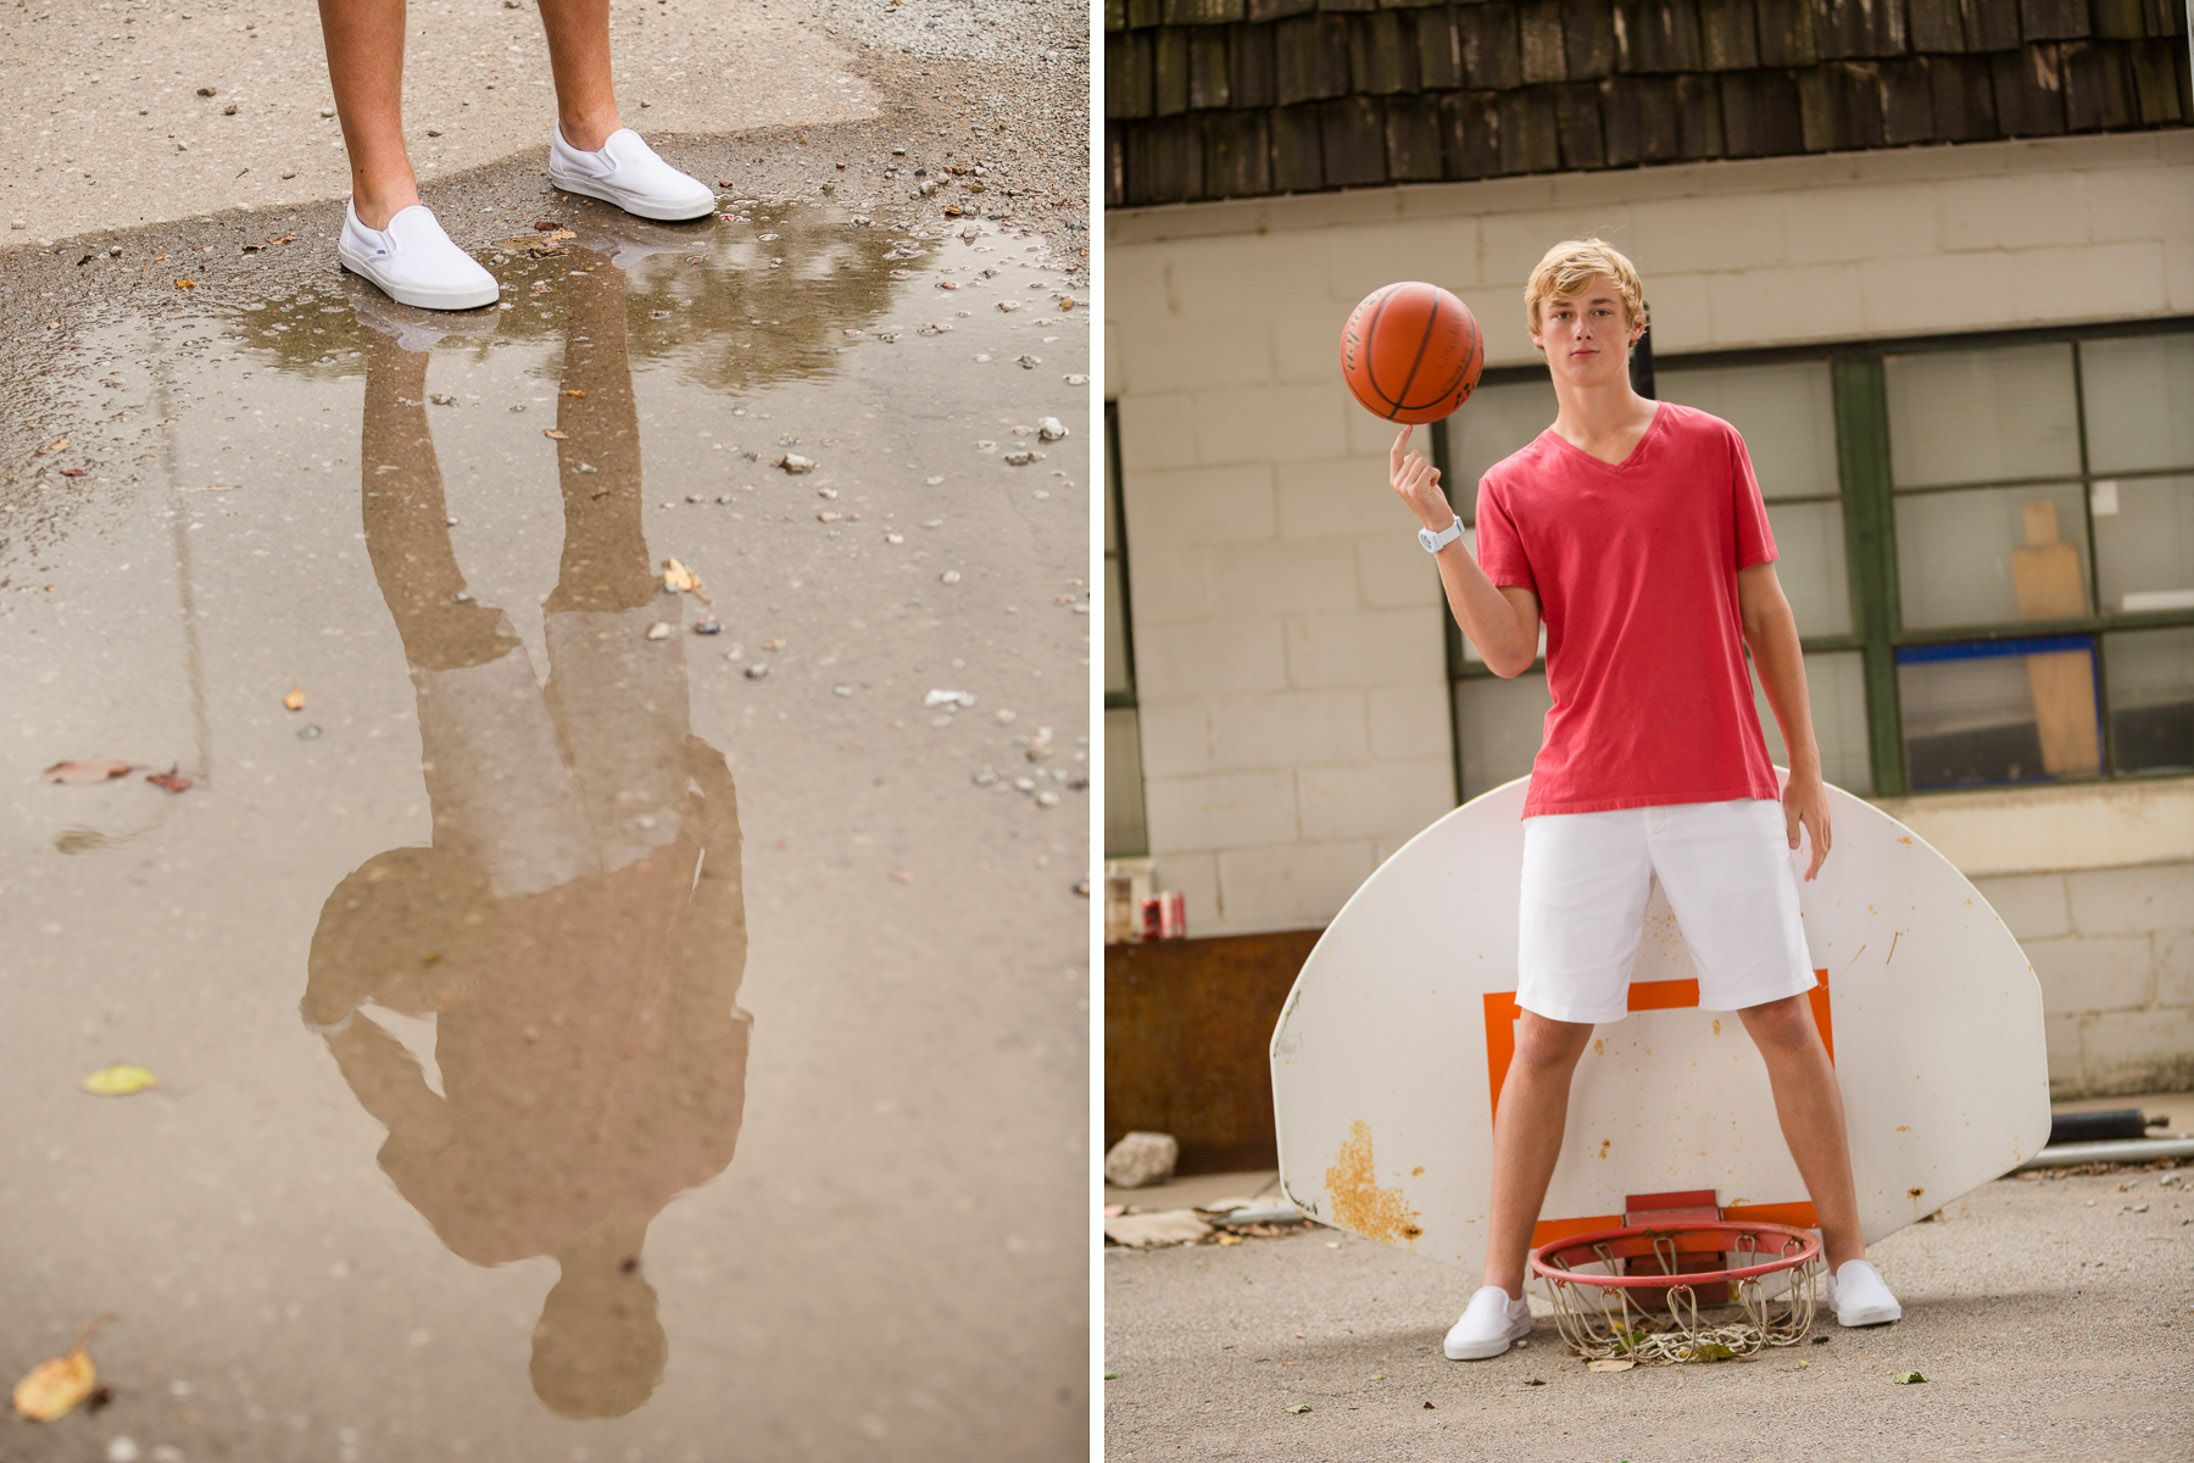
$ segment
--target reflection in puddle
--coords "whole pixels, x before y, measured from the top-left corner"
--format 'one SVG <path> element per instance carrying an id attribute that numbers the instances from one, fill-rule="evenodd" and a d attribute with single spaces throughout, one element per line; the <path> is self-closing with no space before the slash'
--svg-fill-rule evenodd
<path id="1" fill-rule="evenodd" d="M 564 294 L 566 338 L 556 424 L 565 528 L 559 579 L 545 606 L 546 688 L 506 614 L 473 598 L 456 557 L 423 387 L 428 354 L 404 347 L 403 326 L 369 338 L 360 467 L 366 546 L 414 684 L 434 840 L 372 857 L 330 895 L 313 938 L 304 1017 L 324 1038 L 357 1100 L 389 1130 L 379 1163 L 455 1254 L 482 1266 L 552 1255 L 561 1269 L 534 1331 L 531 1380 L 542 1401 L 564 1417 L 622 1416 L 648 1399 L 663 1374 L 669 1346 L 640 1257 L 649 1223 L 671 1198 L 714 1177 L 732 1160 L 744 1099 L 750 1020 L 735 1004 L 747 954 L 735 788 L 722 754 L 691 733 L 683 645 L 653 629 L 680 619 L 678 599 L 655 576 L 642 527 L 642 457 L 625 336 L 625 277 L 613 267 L 577 277 Z M 371 1006 L 433 1021 L 439 1094 L 401 1042 L 371 1017 Z"/>
<path id="2" fill-rule="evenodd" d="M 117 1386 L 113 1430 L 190 1456 L 653 1460 L 828 1458 L 1078 1457 L 1087 1446 L 1087 922 L 1089 650 L 1088 322 L 1078 284 L 1025 235 L 866 228 L 822 208 L 736 206 L 740 220 L 612 238 L 560 203 L 570 239 L 505 216 L 504 308 L 451 319 L 349 295 L 337 274 L 269 274 L 250 302 L 190 296 L 86 323 L 52 429 L 0 530 L 0 732 L 29 776 L 0 780 L 0 1103 L 0 1234 L 43 1267 L 0 1267 L 0 1312 L 61 1349 L 87 1316 L 123 1309 L 100 1355 Z M 69 790 L 33 780 L 52 761 L 112 755 L 197 778 L 182 797 L 131 780 Z M 162 1086 L 126 1104 L 90 1104 L 74 1082 L 116 1059 L 143 1062 Z M 669 557 L 701 576 L 706 605 L 661 588 Z"/>

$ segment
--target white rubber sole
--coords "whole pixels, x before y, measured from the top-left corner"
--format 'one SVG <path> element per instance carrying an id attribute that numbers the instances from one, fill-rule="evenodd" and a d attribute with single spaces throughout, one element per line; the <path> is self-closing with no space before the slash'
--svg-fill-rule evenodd
<path id="1" fill-rule="evenodd" d="M 1448 1360 L 1460 1361 L 1489 1359 L 1505 1353 L 1512 1347 L 1513 1339 L 1502 1339 L 1459 1343 L 1451 1341 L 1444 1343 L 1443 1350 Z"/>
<path id="2" fill-rule="evenodd" d="M 663 204 L 630 195 L 589 178 L 559 173 L 552 169 L 548 179 L 556 189 L 608 202 L 633 215 L 658 221 L 674 222 L 698 219 L 709 215 L 715 209 L 715 194 L 695 206 Z"/>
<path id="3" fill-rule="evenodd" d="M 1836 1312 L 1838 1324 L 1845 1327 L 1857 1328 L 1890 1324 L 1901 1319 L 1901 1305 L 1893 1305 L 1885 1307 L 1879 1306 L 1859 1310 L 1848 1316 L 1840 1311 Z"/>
<path id="4" fill-rule="evenodd" d="M 366 280 L 400 303 L 429 310 L 463 310 L 479 308 L 498 303 L 501 288 L 491 279 L 484 285 L 434 289 L 392 283 L 373 268 L 370 261 L 355 258 L 338 246 L 339 261 L 344 268 Z"/>

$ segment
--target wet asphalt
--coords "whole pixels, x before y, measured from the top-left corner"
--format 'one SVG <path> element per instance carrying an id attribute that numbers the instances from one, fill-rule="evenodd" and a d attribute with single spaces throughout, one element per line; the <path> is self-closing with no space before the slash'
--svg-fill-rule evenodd
<path id="1" fill-rule="evenodd" d="M 718 217 L 652 226 L 550 192 L 527 157 L 476 169 L 438 187 L 437 214 L 503 281 L 501 307 L 444 317 L 394 306 L 333 268 L 334 204 L 214 215 L 0 255 L 0 746 L 0 1111 L 0 1373 L 18 1377 L 98 1315 L 103 1404 L 43 1425 L 0 1416 L 0 1459 L 372 1459 L 1067 1458 L 1088 1452 L 1088 999 L 1090 362 L 1084 154 L 1073 137 L 1015 143 L 1019 112 L 968 101 L 941 61 L 866 122 L 666 145 L 675 162 L 729 181 Z M 160 1085 L 128 1098 L 88 1096 L 79 1080 L 118 1060 L 150 1068 Z M 47 766 L 95 758 L 138 765 L 98 786 L 42 781 Z"/>

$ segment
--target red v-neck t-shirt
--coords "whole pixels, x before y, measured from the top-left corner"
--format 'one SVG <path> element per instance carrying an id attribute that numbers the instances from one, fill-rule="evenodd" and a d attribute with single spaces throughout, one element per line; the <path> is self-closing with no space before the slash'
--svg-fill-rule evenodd
<path id="1" fill-rule="evenodd" d="M 1547 681 L 1552 698 L 1524 809 L 1524 816 L 1780 796 L 1753 699 L 1741 627 L 1737 570 L 1777 558 L 1764 504 L 1741 436 L 1730 424 L 1702 411 L 1663 401 L 1631 454 L 1620 465 L 1603 462 L 1549 429 L 1486 472 L 1479 489 L 1475 542 L 1480 566 L 1495 585 L 1524 587 L 1536 593 L 1547 633 Z"/>

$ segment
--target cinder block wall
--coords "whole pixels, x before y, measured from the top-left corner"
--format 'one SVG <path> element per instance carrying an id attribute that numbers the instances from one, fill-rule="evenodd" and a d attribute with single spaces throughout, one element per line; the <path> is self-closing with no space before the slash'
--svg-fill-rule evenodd
<path id="1" fill-rule="evenodd" d="M 1460 293 L 1481 321 L 1493 365 L 1535 361 L 1521 317 L 1521 284 L 1546 245 L 1563 236 L 1600 233 L 1631 253 L 1647 277 L 1658 354 L 2194 313 L 2194 132 L 2162 132 L 1499 180 L 1110 213 L 1107 220 L 1106 383 L 1117 402 L 1149 837 L 1158 885 L 1185 890 L 1193 934 L 1234 933 L 1324 924 L 1376 864 L 1453 804 L 1454 780 L 1440 589 L 1385 481 L 1391 430 L 1349 402 L 1336 377 L 1339 328 L 1356 299 L 1394 278 L 1430 278 Z M 2090 1004 L 2068 975 L 2052 995 L 2053 1072 L 2088 1091 L 2139 1064 L 2109 1033 L 2127 1025 L 2175 1051 L 2194 1050 L 2194 997 L 2152 979 L 2148 1018 L 2110 1019 L 2144 1007 Z M 2073 928 L 2037 941 L 2135 938 Z"/>

